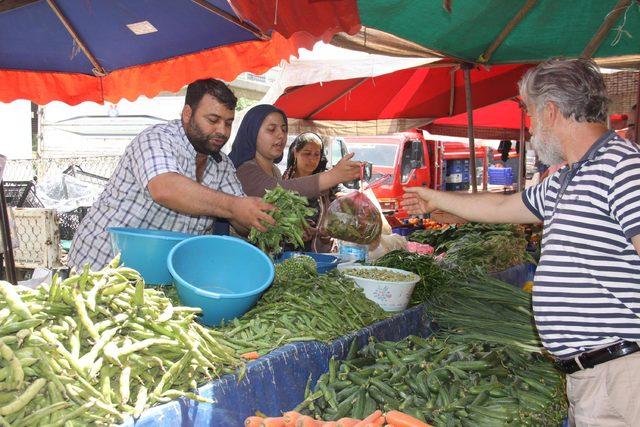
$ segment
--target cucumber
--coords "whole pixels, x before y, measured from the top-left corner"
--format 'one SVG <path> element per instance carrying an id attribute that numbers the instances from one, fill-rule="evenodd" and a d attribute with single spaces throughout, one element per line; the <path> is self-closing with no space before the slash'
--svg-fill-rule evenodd
<path id="1" fill-rule="evenodd" d="M 473 361 L 461 361 L 451 362 L 448 366 L 463 370 L 475 371 L 489 368 L 492 366 L 489 362 L 481 360 L 477 360 Z"/>
<path id="2" fill-rule="evenodd" d="M 376 401 L 368 394 L 366 394 L 363 416 L 359 418 L 361 419 L 369 415 L 378 409 L 378 405 Z"/>
<path id="3" fill-rule="evenodd" d="M 489 397 L 489 395 L 487 391 L 481 391 L 476 397 L 470 405 L 467 405 L 466 409 L 467 409 L 472 406 L 476 406 L 481 405 L 488 401 Z"/>
<path id="4" fill-rule="evenodd" d="M 395 398 L 393 399 L 397 398 L 397 392 L 391 387 L 379 379 L 373 377 L 370 381 L 372 385 L 376 387 L 385 394 L 389 396 Z"/>
<path id="5" fill-rule="evenodd" d="M 356 402 L 351 413 L 353 418 L 362 419 L 364 416 L 365 405 L 367 397 L 365 389 L 359 389 L 358 396 Z"/>
<path id="6" fill-rule="evenodd" d="M 351 400 L 355 398 L 361 387 L 356 385 L 352 385 L 350 386 L 345 388 L 339 391 L 336 395 L 336 399 L 340 402 L 351 399 Z"/>

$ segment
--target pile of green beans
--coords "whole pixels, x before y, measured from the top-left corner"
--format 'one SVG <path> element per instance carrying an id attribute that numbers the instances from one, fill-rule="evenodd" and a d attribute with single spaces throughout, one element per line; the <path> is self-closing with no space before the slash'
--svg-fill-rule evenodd
<path id="1" fill-rule="evenodd" d="M 267 191 L 263 199 L 263 201 L 272 205 L 277 209 L 269 212 L 275 221 L 275 225 L 269 226 L 266 232 L 261 232 L 254 228 L 251 229 L 248 236 L 249 241 L 255 244 L 264 252 L 272 256 L 280 253 L 284 244 L 289 244 L 295 247 L 304 247 L 303 235 L 305 229 L 308 225 L 306 219 L 315 213 L 315 209 L 308 207 L 308 200 L 296 192 L 279 187 Z"/>
<path id="2" fill-rule="evenodd" d="M 210 401 L 196 394 L 198 385 L 220 375 L 232 372 L 243 363 L 233 345 L 226 341 L 221 332 L 204 328 L 194 320 L 200 309 L 174 306 L 160 291 L 144 288 L 144 281 L 136 271 L 113 264 L 98 272 L 91 272 L 87 269 L 62 281 L 54 277 L 52 284 L 37 289 L 17 288 L 6 282 L 0 282 L 0 425 L 25 426 L 44 425 L 84 425 L 92 423 L 106 425 L 123 422 L 129 414 L 137 418 L 149 406 L 182 397 L 206 402 Z"/>
<path id="3" fill-rule="evenodd" d="M 308 384 L 305 400 L 295 409 L 325 420 L 336 420 L 346 416 L 360 419 L 378 409 L 385 411 L 400 410 L 430 424 L 443 426 L 560 425 L 566 413 L 562 375 L 554 369 L 552 363 L 538 354 L 526 353 L 514 347 L 494 345 L 445 334 L 428 338 L 413 336 L 399 342 L 377 342 L 373 339 L 358 352 L 353 344 L 346 361 L 330 360 L 328 372 L 321 376 L 313 389 Z"/>
<path id="4" fill-rule="evenodd" d="M 309 340 L 329 341 L 350 332 L 358 330 L 388 316 L 378 305 L 365 297 L 363 291 L 350 280 L 334 273 L 314 277 L 309 276 L 273 285 L 262 297 L 256 306 L 242 317 L 231 322 L 222 329 L 230 342 L 240 344 L 239 339 L 245 342 L 247 347 L 242 348 L 242 352 L 257 351 L 261 356 L 286 343 Z"/>

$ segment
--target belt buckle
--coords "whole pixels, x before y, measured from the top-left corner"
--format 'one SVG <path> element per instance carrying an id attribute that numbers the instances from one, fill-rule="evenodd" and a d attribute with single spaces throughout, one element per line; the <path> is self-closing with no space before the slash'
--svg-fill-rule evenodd
<path id="1" fill-rule="evenodd" d="M 574 360 L 580 370 L 585 370 L 586 368 L 580 359 L 581 356 L 585 354 L 586 353 L 581 353 L 577 355 L 576 355 L 573 360 Z M 588 354 L 587 352 L 586 354 Z"/>

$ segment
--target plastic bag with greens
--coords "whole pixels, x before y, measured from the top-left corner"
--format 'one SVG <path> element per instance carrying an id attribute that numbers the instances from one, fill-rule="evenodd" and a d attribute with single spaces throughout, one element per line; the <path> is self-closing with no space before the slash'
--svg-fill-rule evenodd
<path id="1" fill-rule="evenodd" d="M 328 209 L 322 225 L 322 232 L 332 237 L 337 239 L 360 244 L 368 244 L 377 240 L 380 236 L 382 228 L 382 222 L 379 211 L 370 199 L 363 192 L 357 191 L 340 197 L 333 201 Z"/>

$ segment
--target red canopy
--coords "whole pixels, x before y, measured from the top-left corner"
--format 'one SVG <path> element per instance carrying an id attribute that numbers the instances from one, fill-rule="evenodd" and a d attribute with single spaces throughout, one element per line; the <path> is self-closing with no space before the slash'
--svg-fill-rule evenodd
<path id="1" fill-rule="evenodd" d="M 355 0 L 269 0 L 229 0 L 235 10 L 245 19 L 264 31 L 273 30 L 287 37 L 299 32 L 306 32 L 328 43 L 336 32 L 345 32 L 354 35 L 361 27 L 357 4 Z"/>
<path id="2" fill-rule="evenodd" d="M 517 99 L 510 99 L 498 103 L 475 109 L 473 113 L 474 135 L 477 138 L 488 139 L 519 139 L 520 135 L 521 119 L 521 110 Z M 444 135 L 460 137 L 467 137 L 467 112 L 455 116 L 440 118 L 436 120 L 432 123 L 424 127 L 429 132 L 436 135 Z M 529 117 L 525 117 L 526 137 L 528 138 Z"/>
<path id="3" fill-rule="evenodd" d="M 455 67 L 424 66 L 417 68 L 402 70 L 376 77 L 371 77 L 340 80 L 290 88 L 274 104 L 284 110 L 289 117 L 310 120 L 339 120 L 350 121 L 407 118 L 426 118 L 430 119 L 459 114 L 466 111 L 463 73 Z M 483 68 L 471 70 L 471 76 L 474 108 L 480 107 L 517 96 L 517 82 L 530 65 L 503 65 L 492 67 L 488 70 Z"/>

